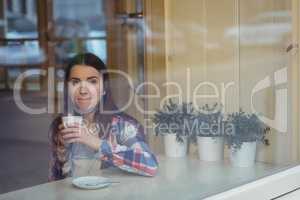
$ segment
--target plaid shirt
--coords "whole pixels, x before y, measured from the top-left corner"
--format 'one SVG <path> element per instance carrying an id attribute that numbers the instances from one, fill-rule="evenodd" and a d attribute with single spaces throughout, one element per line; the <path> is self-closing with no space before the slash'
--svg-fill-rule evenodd
<path id="1" fill-rule="evenodd" d="M 133 173 L 145 176 L 153 176 L 157 173 L 158 164 L 157 160 L 154 154 L 150 150 L 148 145 L 145 141 L 145 136 L 143 131 L 143 127 L 135 120 L 131 118 L 117 115 L 112 118 L 111 128 L 108 134 L 103 139 L 97 155 L 102 162 L 101 168 L 116 167 L 122 170 Z M 49 175 L 49 180 L 58 180 L 66 177 L 63 172 L 63 168 L 66 167 L 60 165 L 56 156 L 53 153 L 50 160 Z"/>

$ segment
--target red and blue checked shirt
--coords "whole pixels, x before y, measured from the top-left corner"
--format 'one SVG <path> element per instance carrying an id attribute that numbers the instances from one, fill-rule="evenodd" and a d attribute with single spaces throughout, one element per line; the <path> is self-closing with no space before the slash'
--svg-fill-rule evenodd
<path id="1" fill-rule="evenodd" d="M 110 130 L 103 140 L 98 153 L 94 154 L 103 162 L 101 168 L 116 167 L 122 170 L 133 173 L 145 176 L 153 176 L 157 173 L 158 165 L 157 160 L 155 156 L 151 151 L 148 145 L 145 141 L 145 137 L 144 133 L 143 128 L 137 121 L 131 118 L 130 118 L 117 115 L 113 117 Z M 49 175 L 49 180 L 58 180 L 64 178 L 68 176 L 63 171 L 64 166 L 60 165 L 56 156 L 52 153 L 50 162 Z"/>

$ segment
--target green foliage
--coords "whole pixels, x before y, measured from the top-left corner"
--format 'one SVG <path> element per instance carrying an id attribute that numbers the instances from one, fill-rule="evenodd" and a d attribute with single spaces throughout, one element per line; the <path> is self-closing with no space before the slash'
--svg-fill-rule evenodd
<path id="1" fill-rule="evenodd" d="M 211 106 L 211 107 L 207 104 L 204 105 L 201 109 L 197 116 L 197 120 L 199 120 L 201 124 L 207 124 L 210 129 L 206 130 L 201 130 L 198 134 L 198 136 L 215 137 L 222 136 L 223 134 L 222 130 L 217 130 L 218 127 L 221 126 L 224 118 L 224 116 L 222 112 L 222 105 L 217 103 L 216 103 Z"/>
<path id="2" fill-rule="evenodd" d="M 155 133 L 156 135 L 176 134 L 176 138 L 178 142 L 183 142 L 183 136 L 189 136 L 194 143 L 196 140 L 196 136 L 209 137 L 219 137 L 226 136 L 228 146 L 237 149 L 239 149 L 244 142 L 255 142 L 257 141 L 262 142 L 266 145 L 269 145 L 269 141 L 266 139 L 266 135 L 270 130 L 270 128 L 260 121 L 256 114 L 248 114 L 241 110 L 235 113 L 229 114 L 226 121 L 222 111 L 222 105 L 216 103 L 211 106 L 206 104 L 197 111 L 195 109 L 192 103 L 175 104 L 171 99 L 166 103 L 164 104 L 162 109 L 157 111 L 158 112 L 154 114 L 153 121 L 155 125 Z M 231 131 L 229 132 L 226 127 L 232 127 Z"/>
<path id="3" fill-rule="evenodd" d="M 269 145 L 269 141 L 266 139 L 266 135 L 270 130 L 270 128 L 260 121 L 256 114 L 249 114 L 245 113 L 241 108 L 240 111 L 235 113 L 229 114 L 226 123 L 230 123 L 232 124 L 234 128 L 234 132 L 230 135 L 226 135 L 226 137 L 227 143 L 229 147 L 233 147 L 235 149 L 239 149 L 244 142 L 262 142 L 266 145 Z"/>
<path id="4" fill-rule="evenodd" d="M 197 111 L 195 109 L 192 103 L 183 103 L 179 105 L 175 103 L 170 99 L 163 107 L 162 109 L 157 111 L 157 112 L 154 116 L 153 121 L 155 125 L 155 131 L 156 135 L 175 134 L 178 141 L 182 141 L 182 136 L 189 136 L 194 143 L 196 140 L 196 136 L 213 137 L 219 137 L 224 135 L 222 126 L 224 117 L 222 111 L 222 105 L 217 103 L 216 103 L 211 106 L 208 104 L 206 104 Z"/>
<path id="5" fill-rule="evenodd" d="M 211 137 L 215 138 L 216 137 L 220 137 L 224 136 L 224 124 L 223 122 L 224 116 L 222 112 L 222 105 L 217 103 L 216 103 L 212 105 L 206 104 L 200 108 L 200 110 L 195 113 L 195 119 L 191 123 L 197 124 L 196 131 L 193 130 L 191 135 L 191 139 L 195 144 L 197 140 L 197 136 L 206 137 Z M 193 125 L 189 126 L 193 128 Z"/>
<path id="6" fill-rule="evenodd" d="M 186 123 L 190 121 L 195 117 L 194 113 L 194 109 L 192 103 L 186 103 L 178 104 L 174 103 L 171 99 L 166 103 L 164 104 L 162 109 L 157 111 L 158 112 L 154 114 L 153 121 L 156 126 L 155 129 L 155 134 L 158 135 L 172 134 L 176 134 L 176 140 L 179 142 L 183 142 L 182 136 L 188 136 L 189 134 L 188 130 L 186 129 L 185 124 Z"/>

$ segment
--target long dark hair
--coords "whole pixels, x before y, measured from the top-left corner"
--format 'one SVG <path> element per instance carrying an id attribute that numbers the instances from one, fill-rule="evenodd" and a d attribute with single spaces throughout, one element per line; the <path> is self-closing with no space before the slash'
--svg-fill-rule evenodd
<path id="1" fill-rule="evenodd" d="M 50 142 L 52 154 L 57 159 L 56 168 L 59 171 L 55 174 L 59 174 L 63 178 L 68 175 L 62 172 L 62 169 L 67 160 L 67 151 L 64 146 L 63 142 L 58 134 L 58 126 L 62 123 L 61 116 L 68 114 L 70 110 L 70 105 L 68 90 L 68 82 L 71 70 L 76 65 L 84 65 L 95 68 L 97 71 L 103 75 L 103 88 L 105 92 L 104 96 L 101 100 L 101 106 L 96 106 L 95 113 L 95 122 L 102 126 L 105 129 L 100 129 L 99 137 L 102 137 L 105 133 L 100 130 L 105 130 L 107 131 L 111 124 L 112 118 L 115 114 L 127 116 L 127 115 L 118 111 L 118 109 L 113 100 L 111 90 L 110 91 L 109 75 L 107 72 L 107 68 L 103 61 L 95 55 L 91 53 L 83 53 L 77 55 L 71 59 L 65 69 L 64 86 L 64 109 L 63 113 L 56 118 L 51 125 L 49 135 Z M 100 107 L 107 111 L 112 111 L 115 113 L 101 113 Z"/>

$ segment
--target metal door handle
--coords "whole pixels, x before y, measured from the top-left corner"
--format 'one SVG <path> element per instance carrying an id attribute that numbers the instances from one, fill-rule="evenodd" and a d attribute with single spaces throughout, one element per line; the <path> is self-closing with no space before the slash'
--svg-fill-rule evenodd
<path id="1" fill-rule="evenodd" d="M 117 14 L 117 17 L 124 19 L 142 19 L 144 16 L 142 12 L 139 12 L 135 13 L 123 13 Z"/>
<path id="2" fill-rule="evenodd" d="M 299 45 L 297 44 L 291 44 L 287 47 L 286 52 L 289 52 L 294 49 L 298 49 L 299 47 Z"/>

